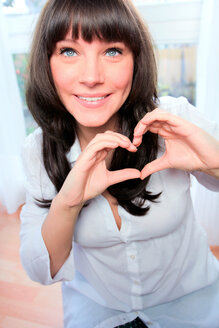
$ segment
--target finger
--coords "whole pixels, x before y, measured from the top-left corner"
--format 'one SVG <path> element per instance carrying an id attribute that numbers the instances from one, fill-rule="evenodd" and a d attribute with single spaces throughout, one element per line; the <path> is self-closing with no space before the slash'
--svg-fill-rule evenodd
<path id="1" fill-rule="evenodd" d="M 153 111 L 149 112 L 139 121 L 134 130 L 134 136 L 137 137 L 143 135 L 147 130 L 148 121 L 150 121 L 149 119 L 152 114 L 154 115 L 158 115 L 160 111 L 163 112 L 163 110 L 161 110 L 158 108 L 154 109 Z"/>
<path id="2" fill-rule="evenodd" d="M 138 137 L 139 136 L 145 133 L 149 125 L 153 124 L 151 123 L 155 124 L 155 122 L 166 123 L 171 126 L 176 127 L 180 124 L 182 124 L 182 121 L 183 119 L 171 113 L 167 112 L 166 112 L 163 110 L 158 108 L 148 113 L 139 121 L 134 130 L 134 136 Z"/>
<path id="3" fill-rule="evenodd" d="M 97 134 L 88 145 L 87 147 L 100 141 L 106 140 L 111 141 L 117 142 L 118 143 L 120 147 L 125 148 L 129 151 L 133 152 L 137 151 L 137 149 L 132 143 L 129 138 L 119 133 L 118 133 L 111 131 L 106 131 L 105 133 Z"/>
<path id="4" fill-rule="evenodd" d="M 93 165 L 97 160 L 100 161 L 97 155 L 104 150 L 108 152 L 119 147 L 126 149 L 133 152 L 137 150 L 137 149 L 134 145 L 128 146 L 130 145 L 126 142 L 120 139 L 117 138 L 113 140 L 100 140 L 92 144 L 89 144 L 83 152 L 80 157 L 80 161 L 82 160 L 85 164 L 83 165 L 85 169 L 87 169 Z M 119 140 L 116 142 L 116 139 Z"/>
<path id="5" fill-rule="evenodd" d="M 129 146 L 128 148 L 127 146 L 127 150 L 132 151 L 130 152 L 134 152 L 138 150 L 137 149 L 136 147 L 133 147 L 133 144 L 128 137 L 116 132 L 112 131 L 107 131 L 103 134 L 106 134 L 110 136 L 110 135 L 112 136 L 116 136 L 122 140 L 126 142 L 128 142 Z"/>
<path id="6" fill-rule="evenodd" d="M 132 142 L 134 145 L 138 147 L 141 143 L 142 141 L 142 137 L 149 129 L 148 117 L 151 113 L 152 112 L 148 113 L 139 121 L 134 130 L 134 136 Z M 155 109 L 154 111 L 156 111 Z"/>
<path id="7" fill-rule="evenodd" d="M 162 124 L 158 123 L 160 124 L 154 123 L 154 124 L 152 123 L 151 125 L 147 125 L 146 129 L 145 130 L 149 131 L 155 134 L 160 134 L 162 136 L 165 134 L 161 132 L 164 130 L 163 129 Z M 132 143 L 137 147 L 142 143 L 142 139 L 143 135 L 139 136 L 134 136 Z"/>
<path id="8" fill-rule="evenodd" d="M 142 180 L 153 173 L 169 168 L 170 168 L 170 165 L 165 160 L 164 156 L 161 157 L 149 163 L 142 169 L 141 174 L 141 178 Z"/>
<path id="9" fill-rule="evenodd" d="M 125 149 L 131 152 L 136 152 L 137 150 L 136 146 L 132 144 L 130 140 L 128 138 L 124 139 L 125 138 L 120 138 L 120 136 L 114 135 L 106 135 L 101 137 L 101 139 L 95 141 L 97 142 L 90 143 L 87 148 L 93 151 L 98 151 L 100 150 L 108 147 L 108 145 L 112 144 L 112 147 L 109 146 L 109 148 L 115 148 L 120 147 Z"/>
<path id="10" fill-rule="evenodd" d="M 102 161 L 106 157 L 108 152 L 118 147 L 118 143 L 110 141 L 103 141 L 89 145 L 89 148 L 88 145 L 80 155 L 77 160 L 74 167 L 79 167 L 81 171 L 84 170 L 86 171 L 92 167 L 96 161 L 100 161 L 100 157 L 102 157 Z"/>
<path id="11" fill-rule="evenodd" d="M 138 122 L 134 130 L 134 137 L 138 137 L 144 134 L 147 130 L 147 123 L 145 123 L 144 118 L 145 120 L 146 115 L 142 120 Z"/>
<path id="12" fill-rule="evenodd" d="M 134 137 L 132 142 L 134 146 L 138 147 L 142 142 L 142 136 L 138 136 L 140 137 Z"/>
<path id="13" fill-rule="evenodd" d="M 153 123 L 155 124 L 147 125 L 147 127 L 145 127 L 144 132 L 143 134 L 147 131 L 149 131 L 155 134 L 157 134 L 164 135 L 160 132 L 162 131 L 162 126 L 159 122 L 159 124 Z M 137 147 L 142 143 L 142 139 L 143 135 L 142 135 L 138 136 L 134 136 L 132 143 Z"/>
<path id="14" fill-rule="evenodd" d="M 130 145 L 131 143 L 130 139 L 126 136 L 120 133 L 112 131 L 109 130 L 108 132 L 108 130 L 104 132 L 104 135 L 110 136 L 114 137 L 119 138 L 119 139 L 129 143 Z"/>
<path id="15" fill-rule="evenodd" d="M 176 129 L 172 128 L 174 127 L 169 125 L 169 124 L 162 122 L 153 122 L 149 125 L 148 126 L 148 131 L 149 131 L 155 134 L 159 134 L 160 136 L 164 138 L 168 138 L 175 137 L 176 135 Z"/>
<path id="16" fill-rule="evenodd" d="M 155 122 L 166 123 L 169 125 L 171 125 L 174 127 L 178 126 L 182 121 L 182 118 L 179 117 L 173 114 L 160 109 L 155 109 L 155 110 L 149 113 L 143 118 L 144 122 L 144 124 L 149 125 Z"/>
<path id="17" fill-rule="evenodd" d="M 113 171 L 109 171 L 109 184 L 108 186 L 121 182 L 131 179 L 133 179 L 140 178 L 141 174 L 141 173 L 139 170 L 135 169 L 121 169 L 123 170 Z"/>

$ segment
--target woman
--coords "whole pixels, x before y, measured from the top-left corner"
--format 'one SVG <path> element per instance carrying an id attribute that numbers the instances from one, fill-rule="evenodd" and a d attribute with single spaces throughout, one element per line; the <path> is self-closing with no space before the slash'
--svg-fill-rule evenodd
<path id="1" fill-rule="evenodd" d="M 208 248 L 206 237 L 195 220 L 190 195 L 190 174 L 196 176 L 200 183 L 213 190 L 219 190 L 219 143 L 215 138 L 219 133 L 218 127 L 200 117 L 198 111 L 183 98 L 164 97 L 158 100 L 156 88 L 156 68 L 150 36 L 143 22 L 130 1 L 124 0 L 49 0 L 45 6 L 38 23 L 33 41 L 27 90 L 27 103 L 39 127 L 27 140 L 24 149 L 24 159 L 27 176 L 27 199 L 21 214 L 21 256 L 24 267 L 31 279 L 47 285 L 62 280 L 65 327 L 95 328 L 120 327 L 209 327 L 219 327 L 218 303 L 219 299 L 219 264 Z"/>

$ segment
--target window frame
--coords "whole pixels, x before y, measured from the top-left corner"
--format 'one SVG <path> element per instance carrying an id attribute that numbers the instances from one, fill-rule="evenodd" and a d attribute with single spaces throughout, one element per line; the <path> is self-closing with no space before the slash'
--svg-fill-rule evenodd
<path id="1" fill-rule="evenodd" d="M 167 2 L 158 2 L 153 4 L 136 3 L 136 7 L 138 8 L 145 19 L 148 25 L 150 31 L 152 35 L 153 39 L 157 45 L 164 44 L 170 45 L 173 44 L 187 44 L 198 43 L 199 39 L 200 29 L 201 15 L 203 0 L 187 0 L 176 1 L 172 0 Z"/>

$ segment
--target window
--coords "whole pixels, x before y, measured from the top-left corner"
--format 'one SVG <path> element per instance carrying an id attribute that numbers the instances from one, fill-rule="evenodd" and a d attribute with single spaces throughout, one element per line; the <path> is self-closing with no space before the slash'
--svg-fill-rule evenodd
<path id="1" fill-rule="evenodd" d="M 195 104 L 196 92 L 196 70 L 197 48 L 199 36 L 201 11 L 202 5 L 202 0 L 135 0 L 136 5 L 139 9 L 149 26 L 155 45 L 158 68 L 158 83 L 159 95 L 167 95 L 176 96 L 184 95 L 193 104 Z"/>
<path id="2" fill-rule="evenodd" d="M 158 71 L 158 86 L 159 96 L 163 96 L 168 95 L 178 97 L 183 95 L 187 98 L 190 103 L 195 104 L 196 92 L 196 56 L 197 44 L 190 44 L 170 45 L 166 45 L 159 45 L 159 46 L 156 52 L 157 53 Z"/>
<path id="3" fill-rule="evenodd" d="M 27 78 L 27 68 L 29 48 L 30 40 L 31 38 L 32 28 L 35 24 L 38 14 L 46 0 L 3 0 L 3 9 L 6 16 L 6 19 L 9 36 L 9 44 L 13 60 L 15 67 L 19 89 L 22 101 L 27 134 L 33 132 L 36 127 L 36 124 L 31 115 L 27 107 L 25 99 L 25 86 Z"/>
<path id="4" fill-rule="evenodd" d="M 38 13 L 44 4 L 45 2 L 45 0 L 2 0 L 2 1 L 4 8 L 4 12 L 7 14 L 23 14 L 34 13 Z"/>

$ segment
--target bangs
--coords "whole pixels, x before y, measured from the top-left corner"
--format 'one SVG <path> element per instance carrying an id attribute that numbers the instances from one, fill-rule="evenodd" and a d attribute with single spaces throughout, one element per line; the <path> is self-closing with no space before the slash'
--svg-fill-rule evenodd
<path id="1" fill-rule="evenodd" d="M 124 42 L 132 51 L 136 57 L 140 51 L 141 37 L 136 21 L 136 14 L 133 6 L 129 1 L 117 0 L 61 0 L 52 1 L 53 7 L 52 14 L 49 19 L 49 24 L 47 26 L 46 40 L 48 52 L 51 54 L 54 49 L 56 42 L 63 40 L 70 29 L 72 29 L 72 39 L 77 40 L 80 36 L 87 42 L 91 42 L 96 38 L 109 42 Z"/>

